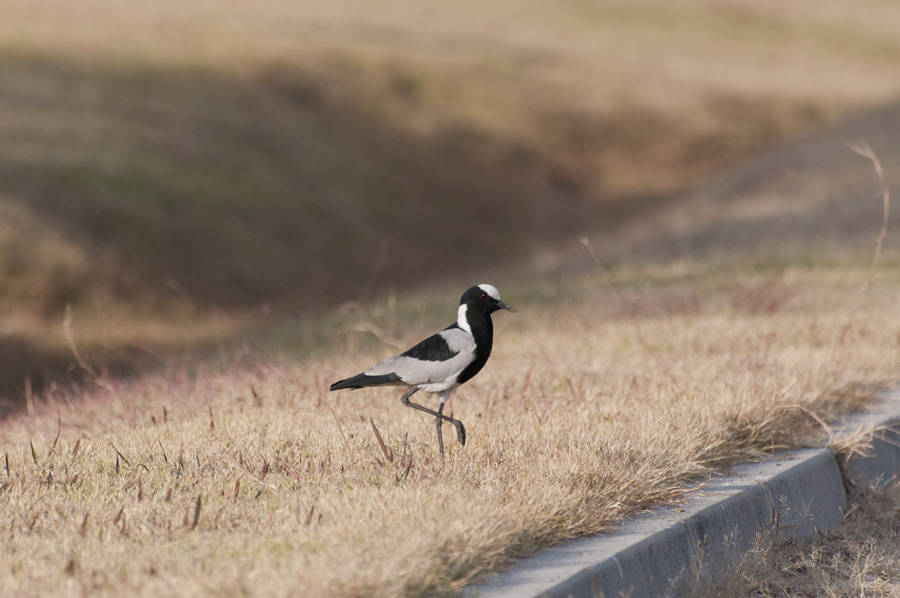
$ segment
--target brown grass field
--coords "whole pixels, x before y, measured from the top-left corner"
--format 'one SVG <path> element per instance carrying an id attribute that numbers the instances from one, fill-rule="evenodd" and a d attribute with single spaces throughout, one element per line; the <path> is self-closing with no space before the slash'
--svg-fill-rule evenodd
<path id="1" fill-rule="evenodd" d="M 749 274 L 698 266 L 658 268 L 589 276 L 549 288 L 511 289 L 504 297 L 519 307 L 519 315 L 498 319 L 494 356 L 483 374 L 456 394 L 452 412 L 469 426 L 467 447 L 451 444 L 445 463 L 437 456 L 432 422 L 399 405 L 398 394 L 390 389 L 327 394 L 328 382 L 361 369 L 377 355 L 365 351 L 214 372 L 149 376 L 132 383 L 101 379 L 84 394 L 50 393 L 28 414 L 8 418 L 1 427 L 0 512 L 5 523 L 0 588 L 5 595 L 160 595 L 392 596 L 451 595 L 478 574 L 567 537 L 597 531 L 630 514 L 679 499 L 686 484 L 773 449 L 822 443 L 828 423 L 863 404 L 874 388 L 895 380 L 900 328 L 896 314 L 897 267 L 884 267 L 865 295 L 854 296 L 866 273 L 824 267 Z M 365 314 L 368 326 L 392 320 L 389 305 Z M 420 337 L 427 326 L 398 331 L 403 342 Z M 344 324 L 349 331 L 360 323 L 352 314 Z"/>
<path id="2" fill-rule="evenodd" d="M 20 0 L 0 0 L 0 517 L 0 596 L 451 596 L 478 576 L 557 541 L 596 531 L 650 507 L 679 501 L 686 485 L 775 449 L 823 444 L 830 425 L 898 377 L 900 250 L 889 218 L 884 253 L 869 272 L 883 209 L 871 163 L 848 149 L 844 140 L 868 139 L 883 160 L 888 187 L 900 178 L 896 107 L 867 112 L 805 136 L 812 128 L 898 98 L 899 4 L 885 0 L 802 2 L 630 2 L 364 3 L 215 2 L 122 4 L 108 0 L 77 0 L 52 6 Z M 450 323 L 462 288 L 492 281 L 519 313 L 497 315 L 494 355 L 483 373 L 456 393 L 448 406 L 470 431 L 466 448 L 450 442 L 446 461 L 438 459 L 432 422 L 403 407 L 392 389 L 327 393 L 330 384 Z"/>

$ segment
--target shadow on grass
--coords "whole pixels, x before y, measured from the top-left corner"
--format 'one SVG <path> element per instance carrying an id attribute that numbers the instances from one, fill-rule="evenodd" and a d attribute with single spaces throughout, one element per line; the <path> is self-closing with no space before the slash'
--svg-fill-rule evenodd
<path id="1" fill-rule="evenodd" d="M 93 258 L 80 265 L 84 272 L 60 292 L 49 273 L 39 281 L 59 309 L 63 303 L 90 300 L 98 291 L 121 302 L 170 301 L 173 289 L 183 301 L 229 308 L 254 307 L 269 303 L 300 311 L 318 309 L 370 291 L 496 270 L 564 236 L 586 230 L 593 217 L 587 192 L 557 163 L 514 140 L 493 139 L 449 119 L 431 134 L 417 133 L 397 116 L 406 102 L 414 113 L 416 99 L 398 90 L 394 97 L 372 98 L 353 81 L 357 68 L 309 69 L 267 66 L 243 77 L 195 69 L 135 67 L 20 56 L 3 61 L 0 74 L 0 154 L 0 176 L 5 184 L 0 202 L 15 202 L 38 223 L 54 229 Z M 44 252 L 52 252 L 37 234 L 23 241 Z"/>
<path id="2" fill-rule="evenodd" d="M 45 346 L 23 336 L 7 335 L 0 337 L 0 403 L 0 419 L 30 410 L 43 404 L 50 398 L 69 400 L 77 396 L 81 390 L 112 380 L 124 381 L 158 373 L 171 368 L 190 368 L 193 363 L 204 363 L 210 368 L 216 367 L 214 362 L 227 360 L 241 354 L 237 339 L 224 339 L 167 346 L 79 346 L 79 353 L 84 362 L 80 363 L 70 349 Z M 243 343 L 253 343 L 249 335 Z"/>
<path id="3" fill-rule="evenodd" d="M 68 386 L 83 384 L 88 381 L 86 373 L 75 366 L 71 353 L 39 347 L 30 340 L 19 336 L 10 335 L 0 337 L 0 363 L 4 364 L 0 370 L 0 419 L 26 409 L 29 395 L 39 395 L 55 384 Z"/>

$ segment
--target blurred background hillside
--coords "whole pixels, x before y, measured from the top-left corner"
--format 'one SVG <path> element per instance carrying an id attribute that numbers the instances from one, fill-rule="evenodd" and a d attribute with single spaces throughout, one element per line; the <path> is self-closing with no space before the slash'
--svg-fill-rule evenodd
<path id="1" fill-rule="evenodd" d="M 173 348 L 214 343 L 243 331 L 398 289 L 592 268 L 579 239 L 586 235 L 606 264 L 642 259 L 699 259 L 722 253 L 870 251 L 881 213 L 872 165 L 849 150 L 843 140 L 863 138 L 880 154 L 892 185 L 899 179 L 900 75 L 900 5 L 892 0 L 757 1 L 721 0 L 422 2 L 288 2 L 284 0 L 124 3 L 107 0 L 52 2 L 0 0 L 0 358 L 0 398 L 43 387 L 57 374 L 76 375 L 73 340 L 116 371 L 147 355 L 162 359 Z M 68 306 L 71 316 L 68 339 L 62 326 Z"/>

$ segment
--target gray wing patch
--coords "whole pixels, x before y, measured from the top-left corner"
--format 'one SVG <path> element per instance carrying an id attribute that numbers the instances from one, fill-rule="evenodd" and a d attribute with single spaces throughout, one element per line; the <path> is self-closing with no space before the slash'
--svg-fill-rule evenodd
<path id="1" fill-rule="evenodd" d="M 474 340 L 471 335 L 460 329 L 449 329 L 438 333 L 446 342 L 449 349 L 454 352 L 453 356 L 443 361 L 428 361 L 405 354 L 389 358 L 367 370 L 365 374 L 371 376 L 376 376 L 394 373 L 405 383 L 412 386 L 426 384 L 447 382 L 456 378 L 463 369 L 474 359 L 475 345 Z"/>

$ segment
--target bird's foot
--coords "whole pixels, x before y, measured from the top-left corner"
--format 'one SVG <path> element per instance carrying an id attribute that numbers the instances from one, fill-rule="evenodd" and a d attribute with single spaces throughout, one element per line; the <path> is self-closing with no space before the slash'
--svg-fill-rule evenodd
<path id="1" fill-rule="evenodd" d="M 457 421 L 455 424 L 459 441 L 462 446 L 465 446 L 466 440 L 466 434 L 465 429 L 462 422 Z"/>

